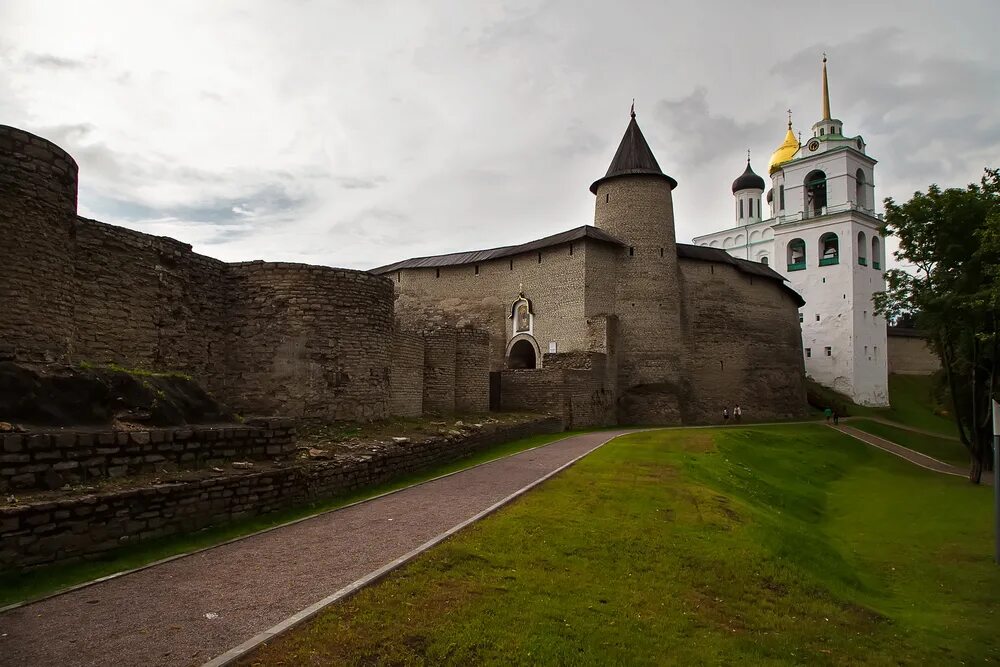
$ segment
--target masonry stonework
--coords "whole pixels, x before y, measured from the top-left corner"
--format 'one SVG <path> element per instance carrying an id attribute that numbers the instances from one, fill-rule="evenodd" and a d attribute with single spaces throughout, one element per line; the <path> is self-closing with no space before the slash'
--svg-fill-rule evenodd
<path id="1" fill-rule="evenodd" d="M 804 366 L 798 310 L 803 301 L 776 272 L 762 264 L 731 258 L 725 251 L 676 244 L 672 200 L 675 181 L 660 170 L 633 117 L 606 176 L 590 186 L 595 198 L 594 226 L 581 227 L 521 245 L 405 260 L 372 270 L 393 278 L 397 295 L 397 317 L 409 327 L 428 322 L 472 323 L 490 332 L 490 371 L 500 373 L 499 404 L 506 409 L 540 409 L 559 415 L 571 425 L 704 423 L 721 420 L 723 409 L 740 405 L 749 420 L 797 417 L 806 413 Z M 530 341 L 535 367 L 524 368 L 522 341 Z"/>

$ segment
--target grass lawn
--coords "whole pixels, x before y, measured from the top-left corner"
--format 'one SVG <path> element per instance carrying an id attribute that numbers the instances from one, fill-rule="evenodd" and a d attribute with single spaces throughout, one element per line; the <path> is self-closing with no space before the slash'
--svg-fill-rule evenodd
<path id="1" fill-rule="evenodd" d="M 187 535 L 154 540 L 123 548 L 110 553 L 107 558 L 66 565 L 58 565 L 30 571 L 26 573 L 14 572 L 0 574 L 0 606 L 39 597 L 78 584 L 145 565 L 178 554 L 211 546 L 291 521 L 326 511 L 455 471 L 512 454 L 581 432 L 577 431 L 568 433 L 544 434 L 513 441 L 483 450 L 470 457 L 401 478 L 391 483 L 369 488 L 344 496 L 333 497 L 325 501 L 284 511 L 246 519 Z"/>
<path id="2" fill-rule="evenodd" d="M 435 548 L 384 579 L 247 657 L 244 665 L 393 664 L 892 664 L 979 664 L 1000 661 L 1000 569 L 992 563 L 991 490 L 918 468 L 821 425 L 778 426 L 646 432 L 615 440 L 519 500 Z"/>
<path id="3" fill-rule="evenodd" d="M 968 450 L 960 441 L 938 437 L 912 431 L 865 419 L 853 419 L 845 423 L 858 429 L 886 439 L 897 444 L 904 446 L 950 464 L 967 468 L 970 464 L 970 456 Z"/>

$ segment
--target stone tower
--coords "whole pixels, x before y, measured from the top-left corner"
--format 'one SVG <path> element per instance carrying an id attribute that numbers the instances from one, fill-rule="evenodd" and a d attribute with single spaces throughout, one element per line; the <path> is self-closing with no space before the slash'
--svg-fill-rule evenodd
<path id="1" fill-rule="evenodd" d="M 63 361 L 71 354 L 73 332 L 74 272 L 72 259 L 77 207 L 77 164 L 67 153 L 51 142 L 16 128 L 0 125 L 0 234 L 4 247 L 4 256 L 0 263 L 0 359 L 12 357 L 22 361 Z"/>
<path id="2" fill-rule="evenodd" d="M 633 108 L 628 126 L 606 175 L 593 183 L 590 189 L 596 196 L 594 225 L 627 244 L 618 267 L 615 303 L 619 326 L 618 353 L 619 419 L 624 423 L 669 423 L 681 421 L 679 397 L 686 392 L 679 384 L 683 340 L 680 322 L 680 295 L 672 197 L 677 182 L 662 172 L 636 121 Z"/>

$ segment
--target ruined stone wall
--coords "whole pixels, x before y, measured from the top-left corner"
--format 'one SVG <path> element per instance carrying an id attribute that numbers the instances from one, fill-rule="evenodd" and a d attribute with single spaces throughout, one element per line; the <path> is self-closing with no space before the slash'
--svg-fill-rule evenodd
<path id="1" fill-rule="evenodd" d="M 223 402 L 244 413 L 365 420 L 388 415 L 390 353 L 393 310 L 391 281 L 365 272 L 300 265 L 253 262 L 231 265 L 194 253 L 188 244 L 76 217 L 77 168 L 71 157 L 49 141 L 0 125 L 0 237 L 4 245 L 0 271 L 0 358 L 33 361 L 116 363 L 129 367 L 182 371 L 193 375 Z"/>
<path id="2" fill-rule="evenodd" d="M 15 358 L 25 361 L 65 360 L 71 352 L 74 332 L 73 305 L 75 295 L 73 275 L 73 248 L 77 195 L 77 164 L 68 154 L 47 140 L 8 126 L 0 125 L 0 358 Z"/>
<path id="3" fill-rule="evenodd" d="M 423 412 L 424 367 L 425 359 L 424 340 L 421 334 L 404 332 L 397 329 L 393 334 L 390 370 L 390 414 L 395 416 L 412 417 L 420 416 Z"/>
<path id="4" fill-rule="evenodd" d="M 455 384 L 455 411 L 461 413 L 480 413 L 489 411 L 489 336 L 485 331 L 467 328 L 456 331 Z"/>
<path id="5" fill-rule="evenodd" d="M 487 331 L 490 337 L 490 366 L 492 370 L 503 369 L 507 343 L 511 336 L 510 306 L 517 298 L 520 287 L 532 302 L 535 313 L 533 335 L 543 352 L 550 342 L 556 342 L 559 350 L 586 349 L 587 339 L 584 321 L 585 260 L 592 247 L 601 245 L 585 239 L 529 253 L 468 265 L 433 268 L 406 269 L 387 275 L 395 282 L 397 294 L 396 313 L 407 327 L 418 328 L 440 326 L 473 326 Z"/>
<path id="6" fill-rule="evenodd" d="M 388 415 L 390 363 L 393 327 L 392 286 L 388 280 L 365 272 L 289 263 L 269 263 L 257 261 L 230 265 L 234 298 L 231 316 L 231 342 L 226 371 L 231 375 L 230 401 L 235 409 L 294 417 L 353 420 L 379 419 Z"/>
<path id="7" fill-rule="evenodd" d="M 228 475 L 206 480 L 96 494 L 48 502 L 38 502 L 0 508 L 0 572 L 62 562 L 70 562 L 93 557 L 128 544 L 189 532 L 241 518 L 256 516 L 314 502 L 386 482 L 449 461 L 460 459 L 490 446 L 543 433 L 555 433 L 564 429 L 560 419 L 541 418 L 512 426 L 486 426 L 481 430 L 466 437 L 432 436 L 418 442 L 385 445 L 375 453 L 363 456 L 341 455 L 330 461 L 297 464 L 278 470 Z"/>
<path id="8" fill-rule="evenodd" d="M 291 421 L 286 419 L 252 420 L 240 426 L 190 426 L 131 431 L 60 430 L 0 435 L 0 492 L 15 490 L 57 489 L 65 485 L 155 471 L 159 464 L 212 465 L 233 459 L 254 460 L 287 456 L 295 451 L 295 439 Z"/>
<path id="9" fill-rule="evenodd" d="M 938 371 L 941 367 L 941 362 L 937 355 L 929 345 L 927 339 L 914 330 L 901 330 L 890 326 L 887 337 L 887 361 L 889 374 L 929 375 Z"/>
<path id="10" fill-rule="evenodd" d="M 227 350 L 227 319 L 230 291 L 226 263 L 191 252 L 191 246 L 169 238 L 154 236 L 91 220 L 80 218 L 78 222 L 73 262 L 76 284 L 74 307 L 75 330 L 73 360 L 97 363 L 116 363 L 127 367 L 183 371 L 199 378 L 210 391 L 226 394 L 224 372 Z"/>
<path id="11" fill-rule="evenodd" d="M 745 421 L 799 417 L 806 414 L 804 367 L 797 303 L 776 281 L 748 275 L 727 264 L 683 259 L 680 264 L 683 292 L 681 312 L 686 346 L 686 364 L 678 375 L 681 379 L 678 389 L 686 399 L 680 404 L 684 423 L 720 423 L 723 409 L 741 405 Z"/>

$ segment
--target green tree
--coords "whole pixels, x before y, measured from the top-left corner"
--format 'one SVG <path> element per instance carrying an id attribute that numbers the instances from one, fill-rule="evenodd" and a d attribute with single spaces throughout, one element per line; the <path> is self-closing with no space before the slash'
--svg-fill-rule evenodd
<path id="1" fill-rule="evenodd" d="M 897 238 L 900 246 L 894 257 L 912 269 L 886 271 L 887 290 L 874 296 L 877 311 L 892 319 L 903 313 L 917 312 L 916 325 L 928 333 L 945 371 L 961 440 L 970 451 L 970 480 L 979 484 L 983 470 L 991 468 L 992 452 L 991 398 L 998 395 L 1000 352 L 1000 206 L 1000 171 L 987 168 L 980 184 L 942 190 L 934 184 L 925 193 L 917 192 L 903 205 L 886 198 L 884 232 Z"/>

